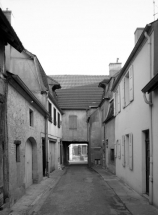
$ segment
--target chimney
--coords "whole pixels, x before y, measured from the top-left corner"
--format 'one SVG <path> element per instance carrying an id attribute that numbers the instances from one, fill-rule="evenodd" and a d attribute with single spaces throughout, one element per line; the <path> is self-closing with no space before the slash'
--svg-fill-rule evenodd
<path id="1" fill-rule="evenodd" d="M 3 12 L 10 24 L 11 24 L 11 11 L 7 10 L 9 9 L 7 7 L 5 11 L 3 11 Z"/>
<path id="2" fill-rule="evenodd" d="M 119 58 L 117 58 L 116 63 L 110 63 L 109 66 L 109 74 L 111 77 L 115 75 L 119 70 L 120 72 L 121 66 L 122 68 L 122 63 L 120 63 L 118 62 Z"/>
<path id="3" fill-rule="evenodd" d="M 144 29 L 145 28 L 137 28 L 134 33 L 135 37 L 135 44 L 136 44 L 140 37 Z"/>

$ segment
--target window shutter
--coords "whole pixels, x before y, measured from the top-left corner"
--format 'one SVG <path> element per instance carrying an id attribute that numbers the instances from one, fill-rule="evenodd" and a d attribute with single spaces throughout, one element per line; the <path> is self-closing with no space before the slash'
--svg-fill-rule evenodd
<path id="1" fill-rule="evenodd" d="M 125 78 L 124 76 L 122 85 L 123 87 L 122 100 L 122 105 L 124 109 L 125 105 Z"/>
<path id="2" fill-rule="evenodd" d="M 114 153 L 116 154 L 114 154 L 116 159 L 117 155 L 117 140 L 115 143 L 115 149 Z"/>
<path id="3" fill-rule="evenodd" d="M 121 110 L 121 106 L 120 97 L 120 84 L 118 87 L 118 114 Z"/>
<path id="4" fill-rule="evenodd" d="M 115 102 L 116 96 L 115 98 L 115 93 L 113 93 L 114 103 L 114 116 L 116 116 L 116 105 L 115 107 L 116 104 L 116 100 Z"/>
<path id="5" fill-rule="evenodd" d="M 121 149 L 122 155 L 122 166 L 125 167 L 125 136 L 123 134 L 122 139 L 122 151 Z"/>
<path id="6" fill-rule="evenodd" d="M 133 170 L 133 135 L 131 132 L 129 135 L 129 166 L 130 170 Z"/>
<path id="7" fill-rule="evenodd" d="M 121 156 L 121 140 L 119 140 L 118 143 L 118 157 L 120 160 Z"/>
<path id="8" fill-rule="evenodd" d="M 129 70 L 129 95 L 130 101 L 133 101 L 134 97 L 134 87 L 133 74 L 133 65 L 132 65 Z"/>

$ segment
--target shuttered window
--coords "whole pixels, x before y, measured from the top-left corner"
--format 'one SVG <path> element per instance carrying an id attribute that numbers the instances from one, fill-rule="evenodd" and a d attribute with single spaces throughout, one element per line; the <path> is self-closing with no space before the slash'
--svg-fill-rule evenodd
<path id="1" fill-rule="evenodd" d="M 129 69 L 124 78 L 123 79 L 123 84 L 122 82 L 123 90 L 122 96 L 123 104 L 123 108 L 128 105 L 128 104 L 134 100 L 134 77 L 133 64 Z"/>
<path id="2" fill-rule="evenodd" d="M 60 128 L 60 113 L 58 113 L 58 128 Z"/>
<path id="3" fill-rule="evenodd" d="M 54 107 L 54 125 L 56 125 L 56 109 Z"/>
<path id="4" fill-rule="evenodd" d="M 132 170 L 133 170 L 133 135 L 131 132 L 129 135 L 129 169 Z"/>
<path id="5" fill-rule="evenodd" d="M 69 118 L 69 129 L 77 129 L 77 116 L 75 115 L 70 115 Z"/>
<path id="6" fill-rule="evenodd" d="M 123 134 L 122 139 L 122 146 L 121 150 L 122 154 L 122 166 L 125 167 L 125 136 Z"/>

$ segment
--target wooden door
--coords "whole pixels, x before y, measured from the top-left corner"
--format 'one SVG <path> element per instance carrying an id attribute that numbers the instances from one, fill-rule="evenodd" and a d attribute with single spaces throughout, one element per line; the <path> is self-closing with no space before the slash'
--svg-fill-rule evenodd
<path id="1" fill-rule="evenodd" d="M 26 142 L 25 157 L 25 186 L 26 188 L 30 186 L 32 183 L 32 145 L 30 141 L 29 140 Z"/>
<path id="2" fill-rule="evenodd" d="M 149 135 L 149 131 L 146 131 L 145 133 L 145 137 L 146 151 L 146 192 L 149 196 L 149 182 L 150 168 L 150 146 Z"/>
<path id="3" fill-rule="evenodd" d="M 43 169 L 43 176 L 46 176 L 46 155 L 45 144 L 45 140 L 43 137 L 42 142 L 42 155 Z"/>
<path id="4" fill-rule="evenodd" d="M 54 171 L 55 169 L 55 142 L 50 141 L 49 147 L 50 157 L 50 172 Z"/>
<path id="5" fill-rule="evenodd" d="M 4 198 L 3 193 L 3 149 L 2 142 L 0 139 L 0 207 L 3 203 L 3 196 Z"/>

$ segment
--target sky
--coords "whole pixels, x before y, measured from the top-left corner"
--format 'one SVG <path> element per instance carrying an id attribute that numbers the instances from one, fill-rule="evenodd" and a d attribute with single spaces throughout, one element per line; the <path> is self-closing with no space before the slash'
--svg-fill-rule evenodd
<path id="1" fill-rule="evenodd" d="M 120 63 L 124 65 L 134 46 L 134 33 L 137 27 L 144 27 L 149 23 L 154 21 L 153 0 L 0 0 L 0 5 L 3 10 L 7 8 L 12 11 L 12 25 L 18 36 L 26 49 L 37 56 L 43 68 L 47 75 L 76 75 L 109 75 L 109 63 L 114 63 L 118 57 Z M 155 0 L 155 13 L 158 13 L 158 0 Z M 155 19 L 157 19 L 158 15 L 156 14 Z"/>

